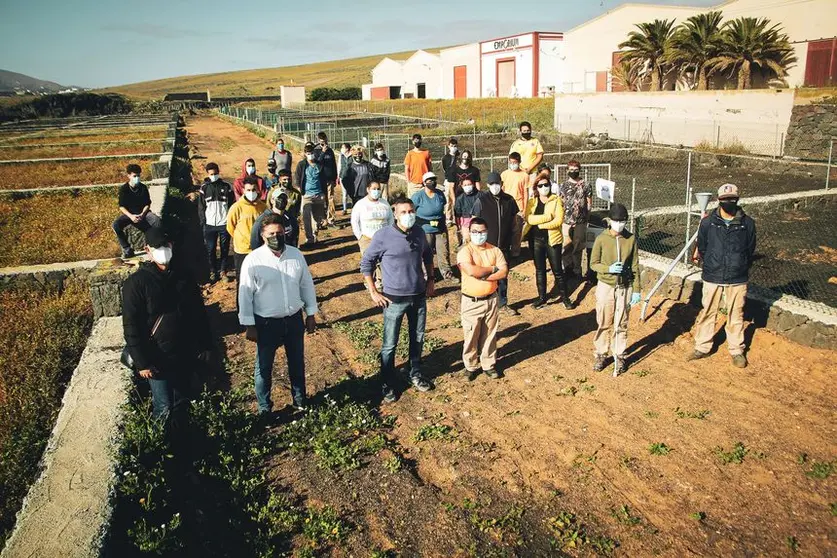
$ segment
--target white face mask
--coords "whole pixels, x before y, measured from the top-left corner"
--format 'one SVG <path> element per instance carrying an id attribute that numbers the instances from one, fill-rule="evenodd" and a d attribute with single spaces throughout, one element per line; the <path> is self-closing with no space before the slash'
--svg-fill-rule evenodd
<path id="1" fill-rule="evenodd" d="M 519 168 L 519 164 L 517 163 L 509 163 L 509 169 L 513 171 L 517 171 Z"/>
<path id="2" fill-rule="evenodd" d="M 474 186 L 470 184 L 466 185 L 464 185 L 462 186 L 463 190 L 466 194 L 470 194 L 474 189 Z"/>
<path id="3" fill-rule="evenodd" d="M 313 161 L 315 157 L 316 156 L 312 153 L 308 153 L 307 155 L 306 153 L 306 159 L 309 161 Z"/>
<path id="4" fill-rule="evenodd" d="M 246 191 L 245 190 L 244 195 L 247 200 L 252 202 L 256 200 L 258 196 L 258 192 L 256 191 Z"/>
<path id="5" fill-rule="evenodd" d="M 415 213 L 406 213 L 399 216 L 399 224 L 405 229 L 409 229 L 413 227 L 416 221 L 416 217 Z"/>
<path id="6" fill-rule="evenodd" d="M 492 194 L 496 196 L 501 192 L 502 186 L 499 184 L 489 184 L 489 189 Z"/>
<path id="7" fill-rule="evenodd" d="M 139 176 L 131 176 L 129 179 L 129 184 L 132 186 L 137 186 L 140 181 L 140 180 Z"/>
<path id="8" fill-rule="evenodd" d="M 470 240 L 473 244 L 477 246 L 481 246 L 485 244 L 488 236 L 487 232 L 470 232 Z"/>
<path id="9" fill-rule="evenodd" d="M 610 227 L 613 231 L 617 233 L 621 233 L 623 230 L 626 224 L 624 221 L 610 221 Z"/>
<path id="10" fill-rule="evenodd" d="M 374 200 L 378 200 L 380 198 L 381 194 L 381 190 L 370 190 L 369 193 L 370 197 Z"/>
<path id="11" fill-rule="evenodd" d="M 384 158 L 383 157 L 385 153 L 383 150 L 377 150 L 376 152 L 375 150 L 375 155 L 380 158 Z"/>
<path id="12" fill-rule="evenodd" d="M 151 251 L 151 256 L 154 262 L 160 265 L 168 265 L 172 257 L 172 248 L 168 246 L 157 248 L 153 248 Z"/>
<path id="13" fill-rule="evenodd" d="M 211 182 L 216 182 L 220 178 L 218 174 L 212 174 L 214 175 L 209 175 L 209 178 Z"/>
<path id="14" fill-rule="evenodd" d="M 246 171 L 248 175 L 253 175 L 255 172 L 255 167 L 253 166 L 249 166 L 249 164 L 246 168 Z"/>
<path id="15" fill-rule="evenodd" d="M 458 147 L 454 146 L 450 146 L 449 149 L 449 150 L 451 154 L 456 154 L 458 151 Z"/>
<path id="16" fill-rule="evenodd" d="M 539 194 L 543 196 L 548 196 L 551 192 L 551 186 L 549 185 L 542 185 L 537 188 Z"/>

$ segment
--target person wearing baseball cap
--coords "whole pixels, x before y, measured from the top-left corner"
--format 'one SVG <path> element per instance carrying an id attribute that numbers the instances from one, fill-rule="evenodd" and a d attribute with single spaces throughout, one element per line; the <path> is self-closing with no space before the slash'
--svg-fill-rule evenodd
<path id="1" fill-rule="evenodd" d="M 628 218 L 628 212 L 624 205 L 616 203 L 610 207 L 608 218 L 609 229 L 597 236 L 592 249 L 590 259 L 590 268 L 597 273 L 598 280 L 596 288 L 596 312 L 597 328 L 594 338 L 595 356 L 593 371 L 601 371 L 605 369 L 607 356 L 610 351 L 614 359 L 614 377 L 624 373 L 626 366 L 627 337 L 630 307 L 641 301 L 638 260 L 638 250 L 635 236 L 625 228 Z"/>
<path id="2" fill-rule="evenodd" d="M 437 177 L 431 170 L 423 174 L 422 179 L 423 189 L 412 195 L 412 201 L 414 205 L 417 219 L 417 225 L 421 226 L 425 234 L 427 242 L 436 255 L 437 268 L 441 271 L 443 281 L 454 277 L 451 267 L 449 249 L 449 239 L 445 217 L 445 210 L 447 202 L 445 195 L 442 191 L 437 189 Z"/>
<path id="3" fill-rule="evenodd" d="M 702 220 L 699 227 L 694 262 L 703 261 L 702 278 L 703 285 L 702 298 L 702 309 L 697 319 L 694 333 L 695 343 L 694 351 L 687 356 L 687 361 L 698 360 L 708 356 L 712 348 L 717 316 L 723 299 L 727 309 L 725 329 L 728 347 L 734 367 L 743 368 L 747 367 L 747 359 L 745 355 L 744 322 L 743 314 L 750 268 L 756 248 L 756 228 L 753 219 L 746 215 L 739 205 L 739 188 L 733 184 L 723 184 L 718 191 L 718 207 Z"/>

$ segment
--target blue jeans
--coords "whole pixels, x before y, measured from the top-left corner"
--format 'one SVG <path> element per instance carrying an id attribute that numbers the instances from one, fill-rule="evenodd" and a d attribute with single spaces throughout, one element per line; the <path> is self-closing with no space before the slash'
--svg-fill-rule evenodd
<path id="1" fill-rule="evenodd" d="M 179 426 L 184 414 L 188 408 L 188 398 L 187 394 L 188 384 L 188 375 L 186 370 L 181 370 L 171 375 L 160 375 L 156 378 L 152 378 L 148 380 L 152 397 L 152 416 L 156 419 L 173 423 L 174 426 Z"/>
<path id="2" fill-rule="evenodd" d="M 380 355 L 381 365 L 380 373 L 384 391 L 392 387 L 395 379 L 395 354 L 403 318 L 406 313 L 408 324 L 410 377 L 412 379 L 420 376 L 421 357 L 423 349 L 426 319 L 426 299 L 425 294 L 414 296 L 405 302 L 392 302 L 383 311 L 384 322 L 382 347 Z"/>
<path id="3" fill-rule="evenodd" d="M 304 343 L 304 325 L 301 311 L 286 318 L 266 318 L 256 315 L 255 322 L 258 337 L 254 379 L 256 395 L 260 412 L 268 412 L 272 410 L 271 390 L 272 384 L 272 374 L 276 351 L 280 346 L 284 346 L 286 354 L 293 401 L 302 404 L 305 400 L 306 389 L 305 382 Z"/>

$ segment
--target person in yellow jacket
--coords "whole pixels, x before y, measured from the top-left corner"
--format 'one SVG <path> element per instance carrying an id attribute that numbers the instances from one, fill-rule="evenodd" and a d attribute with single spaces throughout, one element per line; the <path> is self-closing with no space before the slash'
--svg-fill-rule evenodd
<path id="1" fill-rule="evenodd" d="M 238 288 L 242 266 L 246 255 L 250 253 L 251 230 L 258 217 L 265 211 L 266 203 L 258 197 L 260 193 L 258 179 L 254 176 L 248 176 L 244 178 L 243 195 L 230 207 L 227 218 L 226 229 L 228 233 L 232 238 L 236 276 L 236 293 Z"/>
<path id="2" fill-rule="evenodd" d="M 521 235 L 528 240 L 536 270 L 536 282 L 539 296 L 533 304 L 534 309 L 540 309 L 548 303 L 547 290 L 546 267 L 548 259 L 555 281 L 553 292 L 560 290 L 565 308 L 572 309 L 573 305 L 570 300 L 561 262 L 561 253 L 563 240 L 562 227 L 564 216 L 563 204 L 559 196 L 551 193 L 551 181 L 548 173 L 542 172 L 535 177 L 532 194 L 528 199 L 524 213 L 524 226 Z"/>

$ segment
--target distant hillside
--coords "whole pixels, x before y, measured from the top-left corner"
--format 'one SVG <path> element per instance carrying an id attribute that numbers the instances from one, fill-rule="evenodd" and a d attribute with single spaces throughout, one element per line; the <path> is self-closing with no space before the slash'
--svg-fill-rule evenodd
<path id="1" fill-rule="evenodd" d="M 54 93 L 63 90 L 68 89 L 68 87 L 52 82 L 38 79 L 33 77 L 18 73 L 0 69 L 0 91 L 4 92 L 15 91 L 28 91 L 34 93 Z"/>
<path id="2" fill-rule="evenodd" d="M 210 90 L 213 97 L 278 95 L 280 85 L 301 85 L 309 88 L 358 86 L 371 81 L 371 71 L 384 56 L 399 60 L 405 60 L 416 51 L 407 51 L 398 53 L 382 54 L 365 57 L 293 66 L 177 77 L 112 87 L 104 91 L 121 93 L 136 98 L 162 98 L 167 92 L 193 92 Z M 440 49 L 425 49 L 436 54 Z"/>

